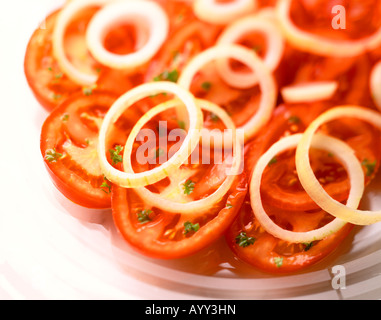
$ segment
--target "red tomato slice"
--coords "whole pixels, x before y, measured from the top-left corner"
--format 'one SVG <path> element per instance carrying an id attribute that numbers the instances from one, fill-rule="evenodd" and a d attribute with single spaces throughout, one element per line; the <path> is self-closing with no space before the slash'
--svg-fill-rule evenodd
<path id="1" fill-rule="evenodd" d="M 240 259 L 253 266 L 265 272 L 276 274 L 296 272 L 304 269 L 315 264 L 333 252 L 345 239 L 353 229 L 353 225 L 349 224 L 345 225 L 342 229 L 323 240 L 305 244 L 294 244 L 279 239 L 266 232 L 256 220 L 252 211 L 249 199 L 247 199 L 234 222 L 228 230 L 226 237 L 227 243 L 232 250 Z M 275 221 L 285 227 L 291 227 L 295 230 L 304 231 L 311 230 L 326 222 L 328 215 L 322 211 L 308 212 L 299 212 L 280 210 L 267 205 L 266 209 L 269 214 L 274 217 Z"/>
<path id="2" fill-rule="evenodd" d="M 318 207 L 307 194 L 302 187 L 297 177 L 293 152 L 287 156 L 279 156 L 275 162 L 264 176 L 261 190 L 263 198 L 274 206 L 279 208 L 291 210 L 314 210 Z M 257 137 L 254 141 L 255 148 L 251 153 L 251 158 L 246 160 L 246 164 L 253 166 L 262 153 L 266 151 L 271 145 L 282 137 L 292 134 L 303 132 L 311 121 L 331 106 L 321 103 L 301 105 L 282 105 L 277 108 L 268 126 Z M 323 132 L 341 139 L 349 144 L 355 151 L 359 159 L 364 165 L 364 170 L 366 174 L 366 183 L 370 182 L 379 166 L 381 157 L 381 145 L 378 135 L 378 131 L 368 124 L 352 119 L 343 119 L 331 123 L 321 128 Z M 350 188 L 345 171 L 330 154 L 322 152 L 314 152 L 315 160 L 311 163 L 315 173 L 327 192 L 338 201 L 345 201 Z M 373 165 L 372 173 L 366 172 L 368 164 Z"/>
<path id="3" fill-rule="evenodd" d="M 239 214 L 228 231 L 226 237 L 228 243 L 233 252 L 244 261 L 266 272 L 275 273 L 285 273 L 299 271 L 318 262 L 335 250 L 347 236 L 351 230 L 353 226 L 348 224 L 342 229 L 323 240 L 307 244 L 298 244 L 290 243 L 274 237 L 266 232 L 256 220 L 251 207 L 248 196 Z M 295 151 L 290 150 L 276 156 L 273 161 L 266 169 L 263 175 L 261 189 L 265 210 L 276 223 L 286 229 L 296 231 L 309 231 L 320 227 L 331 221 L 333 217 L 320 209 L 309 197 L 305 192 L 299 182 L 295 166 Z M 276 109 L 272 120 L 266 129 L 246 147 L 250 151 L 246 152 L 245 163 L 247 170 L 251 170 L 259 158 L 271 145 L 282 137 L 299 132 L 303 132 L 308 124 L 330 106 L 323 104 L 311 104 L 309 105 L 281 105 Z M 355 151 L 359 159 L 362 162 L 367 184 L 371 181 L 378 169 L 381 156 L 381 144 L 377 130 L 362 122 L 354 119 L 341 119 L 321 127 L 322 132 L 339 138 L 348 143 Z M 316 175 L 329 194 L 339 201 L 345 201 L 350 187 L 345 170 L 340 163 L 336 162 L 333 156 L 323 151 L 311 150 L 311 164 Z"/>
<path id="4" fill-rule="evenodd" d="M 71 80 L 61 71 L 57 62 L 53 55 L 52 46 L 52 35 L 59 10 L 46 17 L 46 24 L 44 29 L 37 29 L 31 37 L 27 47 L 24 63 L 24 69 L 27 81 L 36 98 L 44 108 L 50 111 L 64 101 L 67 97 L 76 92 L 83 90 L 92 90 L 109 91 L 117 94 L 121 94 L 143 81 L 141 74 L 135 74 L 132 76 L 124 71 L 114 70 L 101 65 L 94 60 L 87 49 L 85 41 L 85 35 L 86 27 L 94 13 L 96 12 L 97 8 L 91 8 L 73 20 L 68 29 L 65 36 L 65 48 L 67 55 L 74 65 L 87 72 L 99 73 L 97 84 L 89 88 L 83 88 Z M 106 45 L 110 50 L 119 51 L 131 51 L 131 46 L 135 45 L 133 41 L 120 41 L 116 44 L 113 38 L 120 39 L 121 35 L 126 39 L 130 39 L 132 30 L 123 25 L 110 31 Z"/>
<path id="5" fill-rule="evenodd" d="M 381 4 L 372 0 L 359 1 L 349 0 L 338 1 L 334 0 L 318 0 L 316 1 L 303 0 L 299 1 L 292 1 L 291 10 L 291 16 L 292 20 L 299 28 L 325 37 L 329 37 L 333 39 L 359 39 L 370 35 L 376 31 L 380 26 L 381 8 Z M 338 29 L 333 32 L 332 21 L 335 16 L 331 9 L 336 5 L 342 5 L 345 9 L 345 17 L 346 21 L 345 28 Z"/>
<path id="6" fill-rule="evenodd" d="M 41 133 L 41 152 L 50 175 L 59 191 L 69 199 L 82 206 L 92 208 L 109 208 L 111 204 L 111 183 L 104 178 L 99 165 L 97 153 L 98 135 L 98 129 L 106 112 L 115 100 L 115 96 L 104 93 L 94 93 L 88 96 L 79 93 L 73 95 L 53 111 L 44 122 Z"/>
<path id="7" fill-rule="evenodd" d="M 141 199 L 134 189 L 126 189 L 114 185 L 112 189 L 112 207 L 115 224 L 126 241 L 139 252 L 150 257 L 165 259 L 173 259 L 188 256 L 204 248 L 222 236 L 233 220 L 241 206 L 247 192 L 247 176 L 244 172 L 237 176 L 229 191 L 224 197 L 205 212 L 195 212 L 194 214 L 184 215 L 164 211 Z M 211 155 L 210 164 L 183 164 L 176 173 L 165 179 L 147 187 L 151 192 L 158 193 L 174 201 L 186 202 L 204 198 L 217 190 L 226 177 L 224 164 L 214 164 L 213 151 Z M 178 121 L 168 111 L 147 123 L 147 128 L 159 131 L 160 120 L 166 120 L 168 129 L 179 127 Z M 131 157 L 134 171 L 139 172 L 153 168 L 157 164 L 145 165 L 139 164 L 133 149 Z M 215 126 L 209 117 L 211 115 L 206 115 L 206 125 Z M 163 154 L 168 152 L 174 145 L 169 143 L 167 151 L 162 150 Z M 197 230 L 193 229 L 187 232 L 187 227 L 197 226 Z M 162 155 L 155 152 L 151 154 L 158 158 Z M 134 149 L 140 146 L 137 142 Z M 153 146 L 154 151 L 160 150 Z M 158 134 L 157 140 L 161 139 Z"/>

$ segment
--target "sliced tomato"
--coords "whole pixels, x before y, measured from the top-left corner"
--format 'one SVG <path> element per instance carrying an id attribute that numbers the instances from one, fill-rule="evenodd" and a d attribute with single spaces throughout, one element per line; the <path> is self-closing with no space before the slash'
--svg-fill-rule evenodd
<path id="1" fill-rule="evenodd" d="M 74 83 L 63 74 L 53 56 L 52 51 L 52 34 L 57 16 L 59 11 L 56 11 L 48 16 L 45 21 L 45 28 L 40 28 L 35 31 L 29 41 L 26 52 L 24 64 L 24 68 L 27 81 L 38 102 L 45 108 L 50 111 L 72 93 L 80 90 L 80 86 Z"/>
<path id="2" fill-rule="evenodd" d="M 319 208 L 306 193 L 299 182 L 295 167 L 294 152 L 279 155 L 271 166 L 271 170 L 265 171 L 261 190 L 263 198 L 276 207 L 291 210 L 314 210 Z M 253 166 L 260 155 L 264 152 L 274 143 L 282 137 L 292 134 L 303 132 L 311 121 L 324 111 L 331 107 L 328 103 L 315 103 L 314 104 L 282 105 L 276 109 L 268 126 L 257 137 L 254 141 L 255 148 L 251 154 L 251 158 L 245 161 Z M 378 131 L 366 123 L 352 119 L 343 119 L 324 126 L 321 131 L 326 134 L 339 138 L 348 143 L 355 151 L 359 159 L 363 164 L 367 184 L 371 181 L 378 169 L 381 157 L 381 145 L 378 135 Z M 338 163 L 332 155 L 325 152 L 314 151 L 311 164 L 316 176 L 330 195 L 339 201 L 345 201 L 350 188 L 346 173 L 342 166 Z M 370 163 L 372 172 L 367 171 Z"/>
<path id="3" fill-rule="evenodd" d="M 351 40 L 358 39 L 369 36 L 377 30 L 380 26 L 381 8 L 381 4 L 372 0 L 359 1 L 353 0 L 345 0 L 341 1 L 331 0 L 318 0 L 316 1 L 302 0 L 300 1 L 292 1 L 291 10 L 291 17 L 294 23 L 301 29 L 333 39 L 346 39 Z M 332 22 L 335 15 L 332 10 L 335 5 L 342 5 L 345 9 L 345 28 L 340 28 L 333 31 Z"/>
<path id="4" fill-rule="evenodd" d="M 89 88 L 84 88 L 70 80 L 60 68 L 53 54 L 52 43 L 52 35 L 59 10 L 50 14 L 46 19 L 45 27 L 37 29 L 30 38 L 25 55 L 24 66 L 25 75 L 29 85 L 36 98 L 44 108 L 50 111 L 64 101 L 67 97 L 76 92 L 83 90 L 92 90 L 109 91 L 118 94 L 122 94 L 133 86 L 142 82 L 142 76 L 138 73 L 132 75 L 124 71 L 114 70 L 101 65 L 94 60 L 86 48 L 85 36 L 86 26 L 98 8 L 91 8 L 74 19 L 68 28 L 65 37 L 65 48 L 67 56 L 76 67 L 86 72 L 97 74 L 99 75 L 97 83 Z M 111 30 L 106 44 L 108 48 L 117 51 L 129 51 L 134 44 L 134 41 L 120 41 L 115 45 L 116 40 L 112 41 L 113 38 L 119 39 L 123 35 L 125 39 L 131 39 L 129 32 L 133 33 L 133 30 L 129 29 L 122 25 L 115 30 Z"/>
<path id="5" fill-rule="evenodd" d="M 213 45 L 222 27 L 220 27 L 209 25 L 196 19 L 194 16 L 190 16 L 186 19 L 187 23 L 183 23 L 179 26 L 174 26 L 166 43 L 149 64 L 145 77 L 145 81 L 148 82 L 156 79 L 167 80 L 176 82 L 181 71 L 190 59 L 207 48 Z M 173 77 L 164 77 L 162 76 L 168 74 L 173 74 Z"/>
<path id="6" fill-rule="evenodd" d="M 70 200 L 82 206 L 92 208 L 109 208 L 111 204 L 111 183 L 105 179 L 99 165 L 97 149 L 98 141 L 98 130 L 105 114 L 116 98 L 114 95 L 106 93 L 94 93 L 88 96 L 78 93 L 69 97 L 47 117 L 42 127 L 41 134 L 41 152 L 50 175 L 58 190 Z"/>
<path id="7" fill-rule="evenodd" d="M 226 234 L 226 239 L 228 244 L 231 249 L 240 259 L 264 272 L 275 274 L 288 273 L 301 271 L 315 264 L 332 253 L 346 238 L 350 233 L 354 226 L 349 223 L 337 232 L 322 240 L 304 244 L 300 244 L 290 243 L 279 239 L 266 232 L 256 220 L 251 207 L 249 199 L 246 199 L 237 217 Z M 279 210 L 268 205 L 265 208 L 268 214 L 281 226 L 300 232 L 312 230 L 327 222 L 329 215 L 322 211 L 308 212 Z"/>
<path id="8" fill-rule="evenodd" d="M 243 172 L 235 177 L 233 184 L 226 195 L 211 207 L 203 211 L 186 214 L 171 213 L 160 209 L 154 204 L 143 200 L 134 189 L 126 189 L 114 185 L 112 189 L 112 207 L 115 224 L 123 237 L 131 246 L 141 253 L 150 257 L 165 259 L 173 259 L 188 256 L 204 248 L 222 236 L 233 220 L 242 204 L 247 191 L 247 174 Z M 205 198 L 219 188 L 226 177 L 226 164 L 214 161 L 216 154 L 211 150 L 210 164 L 197 163 L 194 159 L 191 163 L 182 165 L 174 174 L 146 188 L 168 200 L 184 203 Z M 169 113 L 165 113 L 147 123 L 147 128 L 160 131 L 160 121 L 165 119 L 168 130 L 179 127 L 178 121 Z M 159 164 L 145 165 L 136 160 L 136 149 L 140 147 L 137 142 L 132 153 L 133 168 L 136 173 L 148 170 Z M 148 155 L 159 158 L 173 148 L 174 144 L 168 143 L 167 149 L 159 153 L 156 145 L 152 147 L 151 153 L 148 149 Z M 206 115 L 205 125 L 214 127 L 221 125 L 210 120 L 210 115 Z M 162 138 L 158 134 L 157 143 Z M 198 155 L 202 155 L 202 146 Z M 186 230 L 190 226 L 192 230 Z M 195 230 L 192 226 L 198 227 Z M 167 135 L 163 135 L 166 140 Z"/>
<path id="9" fill-rule="evenodd" d="M 239 214 L 228 231 L 226 237 L 228 243 L 233 252 L 244 261 L 264 271 L 272 273 L 285 273 L 299 271 L 318 262 L 334 251 L 347 236 L 352 229 L 352 225 L 348 224 L 340 230 L 323 240 L 307 244 L 294 244 L 274 237 L 265 231 L 256 220 L 250 204 L 250 200 L 248 196 Z M 277 224 L 286 229 L 301 232 L 309 231 L 320 227 L 333 220 L 332 216 L 322 210 L 314 203 L 303 189 L 298 179 L 295 166 L 295 150 L 289 150 L 276 156 L 263 173 L 261 188 L 262 199 L 266 212 Z M 246 152 L 245 163 L 247 170 L 251 170 L 259 158 L 271 145 L 282 137 L 304 131 L 310 122 L 331 106 L 321 103 L 300 105 L 282 105 L 277 108 L 272 119 L 266 129 L 261 132 L 246 148 L 250 151 Z M 369 183 L 378 170 L 381 157 L 381 145 L 378 131 L 367 124 L 354 119 L 341 119 L 327 124 L 321 128 L 321 132 L 338 138 L 346 142 L 352 147 L 363 166 L 366 182 Z M 346 171 L 332 154 L 319 150 L 312 149 L 310 153 L 311 165 L 317 177 L 328 193 L 338 201 L 345 201 L 350 188 Z"/>

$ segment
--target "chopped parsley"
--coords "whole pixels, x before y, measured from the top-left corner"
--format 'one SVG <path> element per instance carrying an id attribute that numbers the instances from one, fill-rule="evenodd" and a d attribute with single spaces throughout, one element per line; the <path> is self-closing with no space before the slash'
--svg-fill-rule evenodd
<path id="1" fill-rule="evenodd" d="M 219 119 L 219 118 L 216 114 L 212 113 L 211 112 L 210 117 L 213 122 L 217 122 Z"/>
<path id="2" fill-rule="evenodd" d="M 68 121 L 69 117 L 69 114 L 64 114 L 61 119 L 63 122 L 64 122 Z"/>
<path id="3" fill-rule="evenodd" d="M 177 122 L 180 129 L 181 129 L 185 130 L 185 122 L 184 121 L 178 120 Z"/>
<path id="4" fill-rule="evenodd" d="M 57 150 L 54 147 L 53 149 L 49 149 L 46 151 L 45 158 L 48 162 L 55 162 L 64 155 L 55 151 Z"/>
<path id="5" fill-rule="evenodd" d="M 159 158 L 161 156 L 165 154 L 163 153 L 165 153 L 163 149 L 159 147 L 156 151 L 155 156 L 155 158 Z"/>
<path id="6" fill-rule="evenodd" d="M 376 160 L 372 162 L 371 163 L 368 159 L 364 159 L 361 163 L 366 169 L 366 174 L 368 177 L 372 175 L 374 173 L 376 166 L 377 163 Z"/>
<path id="7" fill-rule="evenodd" d="M 273 259 L 275 264 L 277 268 L 280 268 L 283 264 L 283 257 L 274 257 L 274 259 Z"/>
<path id="8" fill-rule="evenodd" d="M 295 116 L 290 116 L 288 120 L 289 122 L 290 123 L 295 124 L 299 124 L 301 120 L 300 119 L 299 117 Z"/>
<path id="9" fill-rule="evenodd" d="M 268 166 L 270 166 L 276 163 L 277 163 L 277 159 L 278 158 L 274 157 L 269 161 Z"/>
<path id="10" fill-rule="evenodd" d="M 179 78 L 179 74 L 177 70 L 178 69 L 175 69 L 171 71 L 166 70 L 157 76 L 153 78 L 153 81 L 166 81 L 177 82 L 178 78 Z"/>
<path id="11" fill-rule="evenodd" d="M 57 101 L 58 100 L 62 98 L 62 95 L 60 94 L 53 94 L 52 96 L 53 100 Z"/>
<path id="12" fill-rule="evenodd" d="M 195 185 L 194 181 L 188 180 L 183 184 L 184 188 L 184 194 L 189 195 L 193 192 Z"/>
<path id="13" fill-rule="evenodd" d="M 138 221 L 142 224 L 146 223 L 152 220 L 149 215 L 154 211 L 148 209 L 148 210 L 145 209 L 143 210 L 138 211 L 137 216 Z"/>
<path id="14" fill-rule="evenodd" d="M 102 188 L 106 188 L 108 190 L 102 189 L 102 191 L 108 194 L 112 193 L 111 192 L 111 185 L 109 185 L 105 180 L 101 185 L 100 187 Z"/>
<path id="15" fill-rule="evenodd" d="M 209 91 L 210 90 L 212 85 L 211 82 L 206 81 L 201 84 L 201 88 L 206 91 Z"/>
<path id="16" fill-rule="evenodd" d="M 114 149 L 116 150 L 112 149 L 109 150 L 111 159 L 112 160 L 112 164 L 115 165 L 123 161 L 123 158 L 121 154 L 120 156 L 120 153 L 123 149 L 123 147 L 119 145 L 118 145 L 114 147 L 116 148 Z"/>
<path id="17" fill-rule="evenodd" d="M 89 96 L 93 94 L 93 90 L 97 88 L 97 85 L 95 84 L 89 87 L 84 87 L 83 90 L 82 89 L 84 95 Z"/>
<path id="18" fill-rule="evenodd" d="M 305 246 L 304 251 L 306 251 L 310 250 L 313 245 L 313 242 L 309 242 L 311 243 L 304 243 Z"/>
<path id="19" fill-rule="evenodd" d="M 247 232 L 242 232 L 234 238 L 237 244 L 241 247 L 246 247 L 253 244 L 256 240 L 256 238 L 252 237 L 248 237 L 246 233 Z"/>
<path id="20" fill-rule="evenodd" d="M 184 223 L 184 234 L 189 234 L 187 233 L 194 231 L 192 232 L 196 232 L 198 231 L 200 227 L 199 223 L 193 224 L 190 222 L 188 221 Z"/>
<path id="21" fill-rule="evenodd" d="M 230 209 L 233 208 L 233 205 L 229 203 L 227 203 L 226 206 L 226 208 Z"/>

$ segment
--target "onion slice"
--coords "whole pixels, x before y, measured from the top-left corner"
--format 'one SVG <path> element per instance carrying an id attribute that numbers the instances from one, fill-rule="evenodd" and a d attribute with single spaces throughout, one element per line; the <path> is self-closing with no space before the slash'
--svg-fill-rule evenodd
<path id="1" fill-rule="evenodd" d="M 201 109 L 214 113 L 221 120 L 232 135 L 233 151 L 233 163 L 227 174 L 226 178 L 217 190 L 208 196 L 199 200 L 191 201 L 183 203 L 174 201 L 167 199 L 160 194 L 152 192 L 145 187 L 139 188 L 133 190 L 145 201 L 151 205 L 167 212 L 195 215 L 202 213 L 209 209 L 224 197 L 231 187 L 235 178 L 239 173 L 242 167 L 243 151 L 240 140 L 236 136 L 235 126 L 233 122 L 226 112 L 219 106 L 205 100 L 197 99 L 196 102 Z M 131 152 L 134 141 L 138 133 L 147 122 L 159 113 L 172 108 L 176 108 L 181 102 L 177 98 L 163 103 L 150 110 L 136 123 L 129 136 L 125 146 L 125 150 L 123 160 L 124 170 L 129 173 L 133 173 L 131 161 Z M 186 169 L 178 169 L 177 171 L 173 171 L 172 175 L 176 177 L 181 175 L 179 171 Z"/>
<path id="2" fill-rule="evenodd" d="M 336 217 L 353 224 L 362 225 L 369 225 L 381 221 L 381 211 L 356 210 L 355 208 L 347 206 L 333 199 L 324 189 L 316 178 L 310 165 L 309 156 L 309 151 L 313 137 L 318 128 L 323 124 L 336 119 L 346 117 L 351 117 L 365 121 L 373 125 L 381 130 L 381 114 L 375 111 L 361 107 L 355 106 L 341 106 L 329 110 L 322 114 L 313 121 L 305 131 L 297 147 L 296 154 L 296 167 L 300 182 L 310 197 L 324 210 Z M 359 183 L 361 181 L 351 181 L 351 187 Z M 347 171 L 351 170 L 348 166 Z"/>
<path id="3" fill-rule="evenodd" d="M 277 93 L 276 84 L 273 76 L 260 58 L 251 50 L 236 44 L 231 44 L 229 45 L 218 45 L 207 49 L 196 56 L 185 66 L 178 80 L 179 85 L 188 90 L 190 89 L 191 83 L 193 78 L 204 65 L 214 60 L 217 60 L 221 58 L 230 58 L 235 59 L 249 67 L 252 71 L 256 73 L 261 91 L 261 99 L 259 107 L 255 115 L 251 118 L 243 125 L 238 128 L 244 130 L 245 135 L 245 139 L 252 137 L 261 127 L 267 123 L 271 116 L 276 103 Z M 240 88 L 247 88 L 255 85 L 255 81 L 245 83 L 240 83 Z"/>
<path id="4" fill-rule="evenodd" d="M 97 12 L 91 20 L 86 33 L 86 39 L 89 50 L 97 61 L 111 68 L 118 69 L 130 69 L 144 64 L 154 56 L 167 38 L 169 26 L 168 18 L 165 12 L 160 5 L 152 1 L 141 0 L 139 1 L 119 1 L 109 4 Z M 149 39 L 139 48 L 135 52 L 123 55 L 115 54 L 105 49 L 104 44 L 104 40 L 108 32 L 112 26 L 124 23 L 131 22 L 139 28 L 143 26 L 147 25 L 149 30 Z"/>
<path id="5" fill-rule="evenodd" d="M 297 27 L 291 20 L 290 12 L 292 0 L 278 0 L 276 10 L 280 26 L 285 36 L 291 45 L 302 51 L 308 52 L 324 56 L 347 57 L 351 57 L 359 55 L 367 51 L 377 48 L 381 43 L 381 27 L 373 34 L 358 40 L 335 40 L 316 35 L 312 33 L 304 31 Z"/>
<path id="6" fill-rule="evenodd" d="M 90 85 L 96 83 L 99 75 L 86 73 L 79 70 L 72 64 L 66 55 L 64 47 L 64 36 L 67 28 L 74 17 L 81 11 L 89 7 L 95 6 L 96 7 L 103 7 L 111 2 L 108 0 L 77 0 L 68 2 L 58 14 L 52 37 L 53 54 L 60 68 L 71 80 L 80 85 Z"/>
<path id="7" fill-rule="evenodd" d="M 209 23 L 220 25 L 228 24 L 238 18 L 253 11 L 257 8 L 257 0 L 234 0 L 229 3 L 220 3 L 216 0 L 195 0 L 193 4 L 193 9 L 195 14 L 200 20 L 205 21 Z"/>
<path id="8" fill-rule="evenodd" d="M 281 89 L 281 93 L 283 100 L 287 103 L 295 103 L 310 102 L 326 100 L 330 99 L 336 92 L 339 85 L 337 81 L 319 81 L 315 82 L 312 82 L 287 86 Z"/>
<path id="9" fill-rule="evenodd" d="M 285 46 L 284 38 L 277 25 L 276 21 L 272 17 L 273 12 L 266 9 L 254 15 L 247 16 L 236 21 L 227 27 L 218 38 L 217 43 L 218 45 L 226 44 L 237 43 L 241 40 L 248 34 L 255 32 L 263 34 L 266 38 L 267 48 L 266 53 L 263 59 L 266 66 L 273 72 L 278 66 L 282 58 Z M 217 69 L 221 77 L 228 83 L 236 85 L 243 83 L 255 83 L 259 81 L 254 73 L 250 74 L 234 71 L 231 67 L 228 59 L 222 59 L 217 61 Z M 253 78 L 257 80 L 252 80 Z"/>
<path id="10" fill-rule="evenodd" d="M 258 161 L 254 169 L 250 184 L 250 197 L 252 209 L 257 220 L 266 231 L 276 237 L 292 243 L 309 243 L 313 241 L 320 240 L 341 229 L 347 222 L 337 218 L 322 227 L 311 231 L 303 232 L 296 232 L 284 229 L 277 225 L 267 214 L 262 204 L 260 189 L 262 175 L 268 164 L 278 153 L 297 147 L 302 137 L 302 134 L 297 134 L 283 138 L 272 145 L 261 157 Z M 311 145 L 315 148 L 325 150 L 335 155 L 348 170 L 349 177 L 351 184 L 351 190 L 347 202 L 347 206 L 357 209 L 364 190 L 364 174 L 361 166 L 352 149 L 347 144 L 340 140 L 332 137 L 321 135 L 315 135 Z"/>
<path id="11" fill-rule="evenodd" d="M 120 97 L 112 106 L 106 114 L 99 132 L 99 145 L 98 149 L 100 165 L 104 174 L 108 180 L 122 187 L 128 188 L 135 187 L 140 187 L 157 182 L 170 175 L 186 161 L 199 142 L 200 136 L 200 130 L 203 124 L 203 115 L 201 109 L 196 103 L 192 94 L 174 83 L 164 81 L 141 84 L 132 89 Z M 138 173 L 129 173 L 118 170 L 109 163 L 106 156 L 106 138 L 110 128 L 127 109 L 140 100 L 148 96 L 151 96 L 162 92 L 166 92 L 176 95 L 183 103 L 188 113 L 189 125 L 188 135 L 185 138 L 182 145 L 172 158 L 163 164 L 149 171 Z"/>
<path id="12" fill-rule="evenodd" d="M 371 72 L 370 81 L 370 88 L 372 97 L 375 104 L 377 108 L 381 111 L 381 61 L 379 61 L 379 62 L 375 64 Z"/>

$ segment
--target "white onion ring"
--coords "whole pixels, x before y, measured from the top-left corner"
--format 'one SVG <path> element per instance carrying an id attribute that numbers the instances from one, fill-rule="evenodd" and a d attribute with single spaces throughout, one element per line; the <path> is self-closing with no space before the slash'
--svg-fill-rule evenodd
<path id="1" fill-rule="evenodd" d="M 272 145 L 261 157 L 258 161 L 254 169 L 250 184 L 250 195 L 251 205 L 255 216 L 259 223 L 267 232 L 280 239 L 294 243 L 309 243 L 313 241 L 320 240 L 339 230 L 347 223 L 337 218 L 320 228 L 305 232 L 296 232 L 284 229 L 277 225 L 267 214 L 262 204 L 260 188 L 262 175 L 268 164 L 277 154 L 281 152 L 297 146 L 302 137 L 302 134 L 296 134 L 284 138 Z M 345 143 L 335 138 L 322 135 L 315 135 L 312 144 L 314 148 L 325 150 L 334 154 L 343 164 L 348 170 L 349 177 L 351 184 L 351 190 L 347 202 L 347 206 L 357 208 L 364 191 L 364 174 L 361 165 L 355 155 L 353 150 Z"/>
<path id="2" fill-rule="evenodd" d="M 74 82 L 80 85 L 90 85 L 96 83 L 99 75 L 81 72 L 70 62 L 66 55 L 64 47 L 64 36 L 66 30 L 73 18 L 81 11 L 92 6 L 98 6 L 102 7 L 105 5 L 110 4 L 110 0 L 84 0 L 78 1 L 69 1 L 58 14 L 52 38 L 53 54 L 57 61 L 61 70 Z"/>
<path id="3" fill-rule="evenodd" d="M 197 103 L 202 109 L 216 114 L 226 127 L 232 132 L 233 144 L 233 152 L 234 162 L 226 178 L 217 190 L 207 197 L 197 200 L 185 203 L 175 202 L 161 197 L 160 194 L 154 193 L 144 187 L 140 188 L 135 188 L 134 191 L 145 201 L 151 205 L 167 212 L 195 215 L 202 213 L 209 209 L 216 203 L 221 200 L 231 187 L 237 174 L 238 174 L 242 163 L 242 152 L 241 143 L 235 135 L 235 126 L 231 119 L 223 109 L 212 103 L 205 100 L 197 99 Z M 152 118 L 158 114 L 166 110 L 177 107 L 179 103 L 178 99 L 174 99 L 163 103 L 150 110 L 136 123 L 129 136 L 124 149 L 123 165 L 126 172 L 133 173 L 131 161 L 131 152 L 134 141 L 137 135 L 144 125 Z M 177 175 L 175 170 L 172 175 Z"/>
<path id="4" fill-rule="evenodd" d="M 97 61 L 111 68 L 118 69 L 130 69 L 144 64 L 154 56 L 167 38 L 169 26 L 168 18 L 165 12 L 160 5 L 152 1 L 141 0 L 135 1 L 115 2 L 105 7 L 97 12 L 92 19 L 87 29 L 86 38 L 88 49 Z M 104 44 L 104 39 L 112 26 L 123 23 L 124 22 L 131 22 L 137 25 L 144 23 L 148 25 L 150 36 L 144 45 L 139 48 L 135 52 L 123 55 L 115 54 L 105 49 Z"/>
<path id="5" fill-rule="evenodd" d="M 230 3 L 219 3 L 215 0 L 195 0 L 193 4 L 193 9 L 195 14 L 200 20 L 205 21 L 209 23 L 220 25 L 228 24 L 238 18 L 253 11 L 257 8 L 257 0 L 234 0 Z"/>
<path id="6" fill-rule="evenodd" d="M 212 47 L 202 52 L 193 58 L 184 68 L 178 80 L 178 84 L 184 88 L 189 90 L 193 78 L 202 67 L 209 62 L 223 58 L 230 58 L 235 59 L 245 64 L 256 73 L 261 91 L 261 99 L 259 107 L 255 115 L 251 118 L 242 126 L 238 128 L 244 130 L 245 135 L 245 139 L 252 137 L 262 126 L 266 124 L 271 117 L 276 101 L 277 92 L 274 77 L 261 60 L 253 51 L 242 46 L 234 44 L 222 45 Z M 253 81 L 252 83 L 245 83 L 241 85 L 241 88 L 245 87 L 246 88 L 254 85 Z"/>
<path id="7" fill-rule="evenodd" d="M 316 178 L 310 165 L 309 156 L 309 151 L 314 134 L 321 125 L 327 122 L 340 118 L 347 117 L 351 117 L 365 121 L 373 125 L 381 130 L 381 114 L 372 110 L 356 106 L 343 106 L 331 109 L 322 114 L 313 121 L 305 131 L 301 140 L 298 145 L 296 152 L 296 167 L 300 182 L 306 191 L 319 207 L 336 217 L 353 224 L 362 225 L 367 225 L 381 221 L 381 211 L 376 211 L 358 210 L 344 205 L 330 197 L 328 193 L 324 189 Z M 359 183 L 354 181 L 353 183 Z"/>
<path id="8" fill-rule="evenodd" d="M 226 27 L 217 40 L 217 44 L 221 45 L 224 44 L 236 43 L 246 35 L 252 32 L 258 32 L 262 34 L 266 37 L 267 47 L 266 56 L 262 59 L 272 73 L 278 66 L 284 53 L 285 44 L 283 36 L 276 23 L 271 17 L 272 11 L 263 10 L 257 14 L 248 16 L 238 20 Z M 228 59 L 222 59 L 217 61 L 217 69 L 221 77 L 227 82 L 231 84 L 237 85 L 241 83 L 253 82 L 252 78 L 256 79 L 254 83 L 258 82 L 256 75 L 252 73 L 243 73 L 232 70 Z"/>
<path id="9" fill-rule="evenodd" d="M 336 91 L 339 85 L 337 81 L 318 81 L 316 82 L 312 82 L 292 85 L 281 88 L 281 93 L 283 100 L 287 103 L 292 103 L 309 102 L 326 100 L 332 98 Z"/>
<path id="10" fill-rule="evenodd" d="M 381 27 L 373 34 L 358 40 L 348 41 L 350 40 L 338 40 L 330 39 L 307 32 L 300 29 L 291 21 L 290 12 L 292 0 L 278 0 L 276 11 L 280 26 L 285 36 L 290 43 L 292 45 L 299 50 L 325 56 L 346 57 L 356 56 L 376 48 L 381 44 Z"/>
<path id="11" fill-rule="evenodd" d="M 372 97 L 375 104 L 377 108 L 381 111 L 381 61 L 379 61 L 379 62 L 375 64 L 371 72 L 370 83 L 370 88 Z"/>
<path id="12" fill-rule="evenodd" d="M 141 187 L 161 180 L 169 175 L 186 161 L 199 142 L 200 136 L 200 132 L 203 122 L 203 115 L 200 107 L 197 105 L 193 96 L 190 92 L 173 83 L 164 81 L 156 82 L 143 84 L 132 89 L 120 97 L 112 106 L 106 114 L 99 132 L 99 139 L 98 156 L 102 170 L 107 179 L 116 184 L 122 187 L 128 188 L 135 187 Z M 189 131 L 180 148 L 173 156 L 173 157 L 163 164 L 153 169 L 146 172 L 136 173 L 128 173 L 120 171 L 110 165 L 107 159 L 105 146 L 107 134 L 110 128 L 127 109 L 136 102 L 148 96 L 163 92 L 167 92 L 176 95 L 183 103 L 188 112 L 189 126 Z"/>

